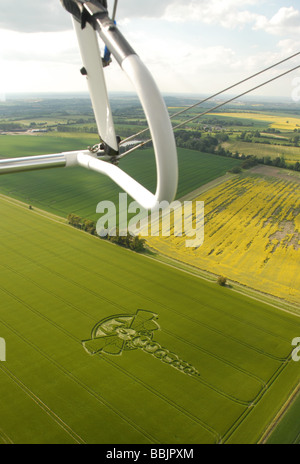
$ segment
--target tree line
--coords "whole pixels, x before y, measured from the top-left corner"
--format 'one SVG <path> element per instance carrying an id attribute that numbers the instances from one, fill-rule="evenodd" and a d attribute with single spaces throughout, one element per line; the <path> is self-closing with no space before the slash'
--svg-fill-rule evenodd
<path id="1" fill-rule="evenodd" d="M 178 130 L 175 134 L 176 143 L 178 147 L 183 148 L 200 151 L 206 153 L 214 153 L 218 145 L 221 143 L 228 141 L 229 137 L 224 131 L 220 132 L 215 135 L 205 134 L 207 135 L 202 136 L 202 133 L 198 131 L 188 130 Z"/>
<path id="2" fill-rule="evenodd" d="M 234 158 L 235 159 L 239 159 L 243 161 L 241 165 L 241 169 L 248 169 L 258 164 L 268 165 L 269 166 L 278 167 L 284 169 L 293 170 L 299 172 L 300 170 L 300 164 L 298 161 L 294 163 L 287 163 L 284 156 L 278 156 L 275 158 L 270 157 L 272 156 L 267 156 L 259 157 L 255 155 L 248 155 L 240 154 L 237 152 L 233 153 L 227 150 L 220 146 L 215 150 L 214 154 L 221 156 Z"/>
<path id="3" fill-rule="evenodd" d="M 238 140 L 242 140 L 243 142 L 254 143 L 259 143 L 271 145 L 277 145 L 291 147 L 299 147 L 300 137 L 299 132 L 298 134 L 297 129 L 295 129 L 296 134 L 295 134 L 289 138 L 288 138 L 286 143 L 272 143 L 268 140 L 263 139 L 261 140 L 256 140 L 262 138 L 261 134 L 258 130 L 250 132 L 244 131 L 239 135 L 235 138 Z M 272 133 L 270 129 L 263 132 L 273 135 L 274 134 L 280 134 L 280 131 L 278 130 L 273 132 Z"/>
<path id="4" fill-rule="evenodd" d="M 97 235 L 96 224 L 95 222 L 90 220 L 84 219 L 77 215 L 70 213 L 67 217 L 68 223 L 74 227 L 84 231 L 92 235 L 97 236 L 102 239 L 106 239 L 113 243 L 136 252 L 141 252 L 145 251 L 145 246 L 146 240 L 138 236 L 132 236 L 128 231 L 125 236 L 121 235 L 119 229 L 117 229 L 111 234 L 108 233 L 106 237 L 101 237 Z"/>
<path id="5" fill-rule="evenodd" d="M 186 148 L 216 155 L 242 160 L 241 169 L 248 169 L 258 164 L 262 164 L 296 171 L 300 171 L 300 164 L 298 161 L 294 163 L 287 163 L 283 155 L 273 158 L 270 156 L 266 156 L 260 157 L 256 155 L 248 155 L 240 154 L 236 151 L 234 154 L 229 150 L 222 147 L 220 144 L 229 140 L 229 136 L 225 132 L 221 131 L 214 135 L 207 134 L 202 136 L 201 132 L 190 130 L 180 130 L 175 133 L 177 146 L 181 148 Z M 294 143 L 298 143 L 298 135 L 294 135 L 292 139 Z M 242 140 L 246 135 L 247 133 L 242 135 Z"/>
<path id="6" fill-rule="evenodd" d="M 27 126 L 24 125 L 24 124 L 12 122 L 1 122 L 0 125 L 0 130 L 3 131 L 7 132 L 8 131 L 23 131 L 27 130 Z"/>

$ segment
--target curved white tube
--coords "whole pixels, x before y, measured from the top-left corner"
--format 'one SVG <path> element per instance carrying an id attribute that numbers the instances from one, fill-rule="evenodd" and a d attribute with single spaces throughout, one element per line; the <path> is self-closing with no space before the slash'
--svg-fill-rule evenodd
<path id="1" fill-rule="evenodd" d="M 154 209 L 157 205 L 157 200 L 155 196 L 121 169 L 114 165 L 82 153 L 77 155 L 77 161 L 79 166 L 89 169 L 108 176 L 134 199 L 145 209 Z"/>
<path id="2" fill-rule="evenodd" d="M 155 153 L 157 172 L 157 187 L 155 195 L 153 194 L 118 167 L 96 159 L 88 155 L 78 155 L 78 161 L 79 165 L 103 174 L 107 175 L 125 191 L 145 209 L 155 209 L 161 201 L 165 201 L 172 202 L 176 194 L 178 182 L 178 172 L 177 151 L 172 127 L 166 106 L 154 80 L 148 70 L 137 55 L 130 55 L 122 62 L 122 68 L 135 87 L 145 113 L 147 119 L 153 142 Z"/>
<path id="3" fill-rule="evenodd" d="M 173 201 L 176 194 L 178 182 L 178 173 L 177 152 L 173 130 L 165 103 L 153 78 L 148 70 L 141 60 L 130 47 L 123 37 L 111 23 L 104 24 L 100 23 L 100 28 L 98 32 L 132 83 L 136 90 L 145 114 L 153 141 L 157 171 L 157 187 L 155 195 L 150 192 L 119 168 L 115 166 L 103 165 L 103 161 L 79 157 L 79 164 L 88 168 L 107 175 L 120 186 L 144 208 L 153 210 L 160 201 Z M 82 57 L 86 66 L 90 92 L 100 134 L 104 132 L 102 137 L 104 141 L 114 148 L 112 140 L 116 140 L 113 130 L 109 134 L 109 129 L 113 124 L 105 83 L 100 54 L 96 33 L 88 23 L 84 30 L 75 19 L 74 25 L 80 46 Z"/>
<path id="4" fill-rule="evenodd" d="M 155 203 L 165 200 L 171 202 L 174 198 L 176 194 L 178 182 L 178 171 L 177 152 L 173 130 L 165 103 L 153 78 L 148 70 L 137 55 L 130 55 L 122 62 L 122 68 L 134 85 L 144 110 L 148 123 L 154 146 L 157 170 L 157 188 L 154 202 L 151 208 L 155 207 Z"/>

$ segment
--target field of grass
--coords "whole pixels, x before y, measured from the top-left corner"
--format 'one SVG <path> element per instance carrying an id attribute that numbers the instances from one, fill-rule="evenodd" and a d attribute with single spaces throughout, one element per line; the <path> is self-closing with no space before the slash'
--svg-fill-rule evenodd
<path id="1" fill-rule="evenodd" d="M 95 144 L 99 142 L 99 136 L 84 134 L 57 133 L 53 134 L 41 135 L 0 135 L 0 158 L 18 157 L 38 155 L 54 153 L 58 153 L 66 151 L 87 149 L 87 146 Z"/>
<path id="2" fill-rule="evenodd" d="M 300 298 L 300 276 L 299 271 L 300 249 L 300 206 L 299 183 L 292 180 L 280 179 L 245 174 L 237 177 L 205 193 L 198 200 L 205 201 L 205 235 L 204 244 L 198 249 L 186 248 L 185 243 L 186 237 L 147 237 L 148 244 L 153 248 L 166 255 L 216 274 L 221 275 L 250 287 L 286 300 L 290 302 L 299 304 Z"/>
<path id="3" fill-rule="evenodd" d="M 96 206 L 100 201 L 109 200 L 118 205 L 118 195 L 121 190 L 108 178 L 80 168 L 66 170 L 60 169 L 0 176 L 0 192 L 55 214 L 65 217 L 70 213 L 75 213 L 82 217 L 89 219 L 96 219 Z M 240 161 L 179 148 L 178 152 L 179 164 L 179 183 L 177 199 L 224 174 L 233 167 L 239 165 Z M 9 157 L 34 155 L 81 149 L 85 149 L 89 145 L 96 143 L 96 139 L 85 135 L 81 136 L 62 136 L 1 136 L 0 157 Z M 119 166 L 154 192 L 156 184 L 156 171 L 154 157 L 152 150 L 146 149 L 137 152 L 122 161 Z"/>
<path id="4" fill-rule="evenodd" d="M 290 164 L 294 164 L 295 162 L 300 161 L 300 147 L 288 147 L 279 145 L 263 144 L 262 143 L 256 144 L 249 142 L 234 141 L 226 142 L 222 144 L 223 148 L 232 152 L 233 153 L 237 152 L 240 154 L 257 156 L 258 158 L 269 157 L 272 159 L 283 156 L 286 162 Z"/>
<path id="5" fill-rule="evenodd" d="M 1 294 L 0 319 L 0 336 L 6 339 L 8 360 L 0 365 L 0 442 L 29 443 L 171 443 L 253 443 L 257 441 L 300 380 L 299 366 L 290 360 L 291 341 L 300 331 L 300 318 L 202 280 L 96 238 L 63 224 L 56 223 L 31 211 L 0 200 L 0 210 L 2 222 L 0 234 L 1 260 L 0 264 Z M 90 344 L 98 354 L 92 355 L 85 349 Z M 139 345 L 134 345 L 133 336 L 139 336 Z"/>
<path id="6" fill-rule="evenodd" d="M 274 430 L 270 437 L 267 441 L 268 444 L 300 444 L 299 418 L 300 414 L 300 396 L 299 394 L 284 416 Z"/>

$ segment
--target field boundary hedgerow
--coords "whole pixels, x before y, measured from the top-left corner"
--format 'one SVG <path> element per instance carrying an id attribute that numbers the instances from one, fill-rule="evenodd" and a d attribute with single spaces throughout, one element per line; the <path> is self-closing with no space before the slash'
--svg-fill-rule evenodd
<path id="1" fill-rule="evenodd" d="M 52 221 L 55 222 L 67 225 L 67 220 L 62 217 L 46 211 L 36 207 L 34 207 L 33 209 L 32 207 L 32 212 L 41 216 L 47 218 Z M 1 194 L 0 192 L 0 198 L 5 201 L 26 210 L 31 206 L 26 203 L 21 201 L 7 195 Z"/>
<path id="2" fill-rule="evenodd" d="M 215 179 L 200 187 L 186 195 L 177 200 L 182 202 L 186 201 L 191 201 L 198 197 L 200 195 L 207 192 L 212 189 L 228 181 L 236 176 L 236 174 L 232 174 L 228 172 L 223 176 L 221 176 L 216 179 Z"/>

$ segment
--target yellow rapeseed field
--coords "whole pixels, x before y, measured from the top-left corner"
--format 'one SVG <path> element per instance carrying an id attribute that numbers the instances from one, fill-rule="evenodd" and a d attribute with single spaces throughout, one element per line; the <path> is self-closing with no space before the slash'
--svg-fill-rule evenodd
<path id="1" fill-rule="evenodd" d="M 234 113 L 212 113 L 212 115 L 217 116 L 222 116 L 234 118 L 245 119 L 250 119 L 260 121 L 264 121 L 269 124 L 270 127 L 276 129 L 290 131 L 300 128 L 300 118 L 287 116 L 279 116 L 260 113 L 244 112 L 240 112 Z"/>
<path id="2" fill-rule="evenodd" d="M 250 175 L 248 176 L 238 176 L 207 192 L 197 199 L 205 202 L 205 235 L 204 244 L 197 249 L 185 247 L 186 237 L 148 237 L 147 242 L 153 248 L 166 255 L 218 275 L 223 275 L 232 280 L 292 302 L 300 302 L 300 194 L 299 183 L 282 179 L 268 178 Z"/>

